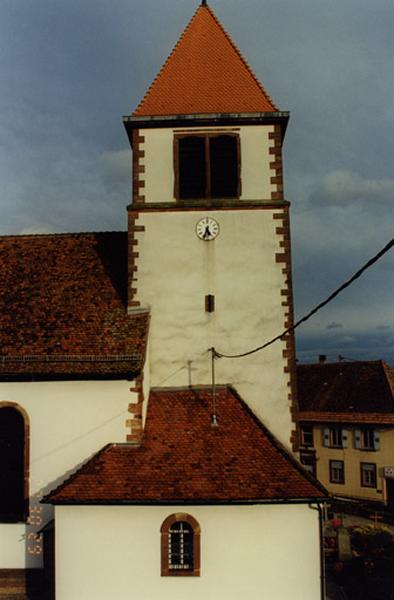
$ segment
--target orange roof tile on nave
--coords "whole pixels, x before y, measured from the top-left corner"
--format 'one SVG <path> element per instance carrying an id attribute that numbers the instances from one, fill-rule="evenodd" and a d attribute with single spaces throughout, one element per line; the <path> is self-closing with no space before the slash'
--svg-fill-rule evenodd
<path id="1" fill-rule="evenodd" d="M 162 116 L 192 114 L 247 113 L 276 112 L 278 109 L 273 103 L 210 8 L 202 4 L 195 13 L 163 67 L 133 114 L 137 117 L 148 116 Z"/>

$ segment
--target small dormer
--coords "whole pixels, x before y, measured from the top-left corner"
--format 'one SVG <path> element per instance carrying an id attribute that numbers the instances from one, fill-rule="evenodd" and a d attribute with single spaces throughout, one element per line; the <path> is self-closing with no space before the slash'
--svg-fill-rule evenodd
<path id="1" fill-rule="evenodd" d="M 218 205 L 251 202 L 283 201 L 281 148 L 289 114 L 279 110 L 259 82 L 210 8 L 203 2 L 198 8 L 172 52 L 133 114 L 123 119 L 133 150 L 133 207 L 143 204 L 145 208 L 165 205 Z"/>

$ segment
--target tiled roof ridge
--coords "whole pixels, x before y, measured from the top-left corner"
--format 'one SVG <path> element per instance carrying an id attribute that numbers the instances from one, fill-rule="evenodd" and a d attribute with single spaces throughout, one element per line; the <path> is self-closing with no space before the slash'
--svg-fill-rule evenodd
<path id="1" fill-rule="evenodd" d="M 377 365 L 382 363 L 387 365 L 390 369 L 390 366 L 381 359 L 367 360 L 343 361 L 338 361 L 319 363 L 315 362 L 311 363 L 297 363 L 297 369 L 300 368 L 315 367 L 319 368 L 329 366 L 342 366 L 363 364 L 372 364 Z"/>
<path id="2" fill-rule="evenodd" d="M 59 493 L 68 485 L 74 481 L 74 480 L 87 465 L 95 461 L 103 454 L 111 448 L 117 445 L 116 443 L 108 443 L 98 451 L 94 453 L 89 457 L 81 464 L 74 466 L 73 471 L 69 476 L 64 479 L 62 483 L 57 486 L 49 491 L 40 501 L 43 504 L 51 502 L 50 498 L 55 495 Z"/>
<path id="3" fill-rule="evenodd" d="M 172 49 L 166 60 L 154 78 L 151 84 L 148 88 L 145 94 L 136 108 L 133 112 L 133 115 L 136 115 L 150 93 L 152 89 L 172 58 L 175 52 L 196 18 L 201 7 L 200 5 L 194 13 L 192 17 L 184 29 L 181 35 Z"/>
<path id="4" fill-rule="evenodd" d="M 71 232 L 48 233 L 12 234 L 0 235 L 0 240 L 5 239 L 37 238 L 64 237 L 78 237 L 91 235 L 122 234 L 127 234 L 127 230 L 107 230 L 105 231 L 93 231 Z"/>
<path id="5" fill-rule="evenodd" d="M 247 69 L 259 88 L 276 111 L 280 110 L 272 100 L 270 96 L 266 91 L 241 53 L 210 7 L 205 5 L 200 5 L 196 10 L 180 36 L 166 60 L 157 74 L 140 102 L 132 114 L 136 116 L 142 106 L 161 75 L 171 60 L 175 52 L 196 19 L 200 11 L 207 10 L 221 30 Z"/>
<path id="6" fill-rule="evenodd" d="M 275 448 L 292 466 L 321 492 L 328 496 L 327 491 L 321 483 L 313 477 L 310 473 L 306 471 L 296 459 L 264 424 L 238 393 L 234 387 L 228 384 L 227 388 L 237 400 L 243 409 L 254 422 L 261 430 Z"/>

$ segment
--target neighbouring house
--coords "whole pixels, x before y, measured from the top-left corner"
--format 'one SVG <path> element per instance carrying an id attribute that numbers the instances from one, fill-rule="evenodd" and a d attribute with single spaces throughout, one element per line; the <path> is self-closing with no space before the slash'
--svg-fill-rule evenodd
<path id="1" fill-rule="evenodd" d="M 284 197 L 282 177 L 282 146 L 289 114 L 278 109 L 258 81 L 208 5 L 202 2 L 140 105 L 124 122 L 133 152 L 133 199 L 128 208 L 128 231 L 0 237 L 0 486 L 0 589 L 7 577 L 41 572 L 43 565 L 56 568 L 56 600 L 125 600 L 134 595 L 142 600 L 215 597 L 282 600 L 315 600 L 322 595 L 320 547 L 321 509 L 327 491 L 291 456 L 297 445 L 296 427 L 294 338 L 290 333 L 262 353 L 231 359 L 224 357 L 248 350 L 291 326 L 293 319 L 288 201 Z"/>
<path id="2" fill-rule="evenodd" d="M 366 361 L 308 364 L 297 366 L 300 436 L 300 455 L 302 464 L 334 495 L 382 503 L 394 506 L 394 371 L 387 363 L 380 361 Z"/>

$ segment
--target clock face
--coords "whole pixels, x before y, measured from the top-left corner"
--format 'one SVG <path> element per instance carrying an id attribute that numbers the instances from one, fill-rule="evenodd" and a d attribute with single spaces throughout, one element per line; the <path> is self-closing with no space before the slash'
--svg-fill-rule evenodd
<path id="1" fill-rule="evenodd" d="M 218 222 L 214 219 L 210 217 L 204 217 L 198 221 L 196 227 L 196 231 L 197 235 L 201 240 L 208 241 L 214 240 L 217 236 L 219 232 L 219 226 Z"/>

